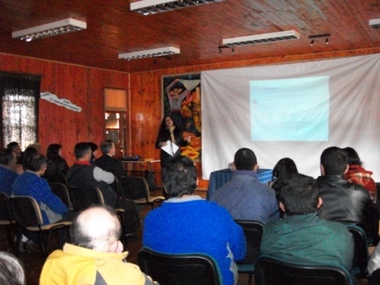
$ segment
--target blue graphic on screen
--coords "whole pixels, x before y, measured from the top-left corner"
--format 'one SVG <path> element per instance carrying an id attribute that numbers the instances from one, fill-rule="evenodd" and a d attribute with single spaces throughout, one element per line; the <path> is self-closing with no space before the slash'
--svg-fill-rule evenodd
<path id="1" fill-rule="evenodd" d="M 328 141 L 329 112 L 329 76 L 321 76 L 317 77 L 291 79 L 269 80 L 256 80 L 250 81 L 250 101 L 251 123 L 251 139 L 254 141 Z"/>

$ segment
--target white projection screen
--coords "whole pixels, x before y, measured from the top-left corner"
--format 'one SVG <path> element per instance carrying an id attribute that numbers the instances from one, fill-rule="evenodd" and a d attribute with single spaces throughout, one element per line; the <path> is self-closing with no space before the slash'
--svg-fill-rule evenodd
<path id="1" fill-rule="evenodd" d="M 319 61 L 244 68 L 205 71 L 201 73 L 202 96 L 202 179 L 208 179 L 212 171 L 227 168 L 228 163 L 233 161 L 234 154 L 239 148 L 246 147 L 251 148 L 257 156 L 259 167 L 272 169 L 280 158 L 291 157 L 297 165 L 299 172 L 317 178 L 320 174 L 320 153 L 329 146 L 352 147 L 357 150 L 365 168 L 372 171 L 374 180 L 380 182 L 380 54 L 372 55 Z"/>

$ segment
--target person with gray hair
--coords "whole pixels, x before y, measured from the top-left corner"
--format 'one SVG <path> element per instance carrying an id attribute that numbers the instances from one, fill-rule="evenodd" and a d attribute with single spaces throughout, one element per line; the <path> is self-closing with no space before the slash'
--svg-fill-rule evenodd
<path id="1" fill-rule="evenodd" d="M 116 150 L 114 142 L 110 140 L 104 140 L 106 141 L 102 142 L 100 147 L 102 154 L 102 156 L 95 160 L 95 165 L 108 172 L 109 172 L 113 173 L 116 177 L 120 178 L 121 177 L 126 176 L 126 171 L 123 167 L 120 161 L 114 158 Z"/>
<path id="2" fill-rule="evenodd" d="M 22 266 L 17 258 L 11 254 L 6 252 L 0 252 L 0 284 L 15 285 L 24 285 L 25 283 L 25 277 L 24 270 Z"/>
<path id="3" fill-rule="evenodd" d="M 72 244 L 66 243 L 62 250 L 56 250 L 48 257 L 43 267 L 40 279 L 40 285 L 55 284 L 119 284 L 148 285 L 155 284 L 149 277 L 142 273 L 138 266 L 124 261 L 126 259 L 128 252 L 123 252 L 123 246 L 119 239 L 121 228 L 118 218 L 111 208 L 106 206 L 93 206 L 81 212 L 72 224 L 70 235 Z"/>

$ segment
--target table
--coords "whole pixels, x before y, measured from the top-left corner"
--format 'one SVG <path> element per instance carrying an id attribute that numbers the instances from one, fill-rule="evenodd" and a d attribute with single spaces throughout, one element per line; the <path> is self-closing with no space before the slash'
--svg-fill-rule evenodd
<path id="1" fill-rule="evenodd" d="M 147 181 L 150 189 L 154 189 L 158 184 L 157 181 L 156 172 L 159 172 L 156 166 L 159 165 L 159 170 L 160 168 L 160 160 L 158 159 L 141 159 L 139 160 L 122 160 L 122 163 L 126 171 L 129 175 L 135 176 L 139 176 L 144 177 Z"/>
<path id="2" fill-rule="evenodd" d="M 233 171 L 232 171 L 228 168 L 220 170 L 216 171 L 210 173 L 209 183 L 207 193 L 207 200 L 210 200 L 209 199 L 214 192 L 220 187 L 227 182 L 231 180 L 232 175 Z M 270 182 L 272 179 L 272 169 L 257 169 L 257 174 L 259 182 L 263 183 L 264 184 Z"/>

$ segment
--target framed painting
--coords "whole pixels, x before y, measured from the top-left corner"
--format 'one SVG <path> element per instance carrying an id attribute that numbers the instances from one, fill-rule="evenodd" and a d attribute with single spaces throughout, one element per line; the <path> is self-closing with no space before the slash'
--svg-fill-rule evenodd
<path id="1" fill-rule="evenodd" d="M 196 161 L 201 159 L 201 132 L 202 127 L 201 114 L 201 90 L 200 73 L 195 74 L 187 74 L 164 76 L 162 78 L 162 102 L 164 116 L 170 115 L 175 123 L 183 132 L 183 137 L 190 137 L 190 141 L 188 145 L 181 148 L 182 155 L 186 156 Z"/>

